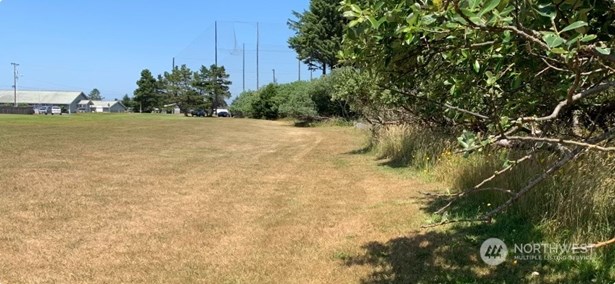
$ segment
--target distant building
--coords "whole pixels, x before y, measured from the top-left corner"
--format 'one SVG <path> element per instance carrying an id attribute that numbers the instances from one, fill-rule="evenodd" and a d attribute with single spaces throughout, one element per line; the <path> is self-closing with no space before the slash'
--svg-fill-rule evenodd
<path id="1" fill-rule="evenodd" d="M 102 113 L 118 113 L 125 112 L 127 111 L 127 107 L 123 105 L 120 101 L 101 101 L 91 100 L 89 106 L 89 108 L 91 112 Z"/>
<path id="2" fill-rule="evenodd" d="M 93 104 L 91 100 L 87 99 L 86 100 L 82 100 L 78 103 L 78 107 L 77 112 L 83 113 L 86 112 L 91 112 L 91 107 Z"/>
<path id="3" fill-rule="evenodd" d="M 181 114 L 181 110 L 178 105 L 177 103 L 174 103 L 170 104 L 164 105 L 165 111 L 166 113 L 171 114 Z"/>
<path id="4" fill-rule="evenodd" d="M 62 108 L 71 113 L 77 112 L 78 106 L 81 101 L 89 99 L 83 92 L 65 91 L 29 91 L 17 90 L 17 103 L 21 105 L 26 104 L 33 107 L 50 106 L 57 106 Z M 14 90 L 0 90 L 0 104 L 7 104 L 14 105 Z"/>

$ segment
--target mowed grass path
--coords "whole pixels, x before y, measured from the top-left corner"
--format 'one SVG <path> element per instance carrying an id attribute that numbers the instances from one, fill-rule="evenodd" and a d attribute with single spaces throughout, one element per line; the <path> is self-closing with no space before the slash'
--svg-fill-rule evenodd
<path id="1" fill-rule="evenodd" d="M 160 282 L 251 283 L 355 283 L 375 273 L 370 265 L 344 265 L 344 258 L 362 253 L 365 243 L 377 241 L 383 242 L 416 230 L 424 219 L 417 197 L 426 186 L 409 179 L 380 170 L 369 156 L 351 154 L 363 146 L 363 135 L 351 128 L 295 128 L 284 122 L 210 118 L 202 119 L 173 116 L 134 115 L 12 116 L 2 115 L 0 119 L 0 283 L 42 282 L 57 283 Z"/>

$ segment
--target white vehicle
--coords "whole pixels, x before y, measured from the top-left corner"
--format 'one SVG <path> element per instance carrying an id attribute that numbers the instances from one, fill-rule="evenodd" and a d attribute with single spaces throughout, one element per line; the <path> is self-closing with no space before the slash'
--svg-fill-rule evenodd
<path id="1" fill-rule="evenodd" d="M 231 117 L 231 114 L 229 110 L 227 109 L 216 109 L 216 116 L 221 117 Z"/>
<path id="2" fill-rule="evenodd" d="M 49 113 L 53 114 L 51 115 L 57 114 L 62 115 L 62 111 L 61 108 L 56 106 L 52 106 L 50 109 Z"/>

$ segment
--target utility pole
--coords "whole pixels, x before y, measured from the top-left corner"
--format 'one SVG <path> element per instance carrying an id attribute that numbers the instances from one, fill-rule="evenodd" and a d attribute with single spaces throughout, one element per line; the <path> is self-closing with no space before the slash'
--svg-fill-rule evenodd
<path id="1" fill-rule="evenodd" d="M 243 55 L 242 60 L 242 66 L 243 78 L 242 76 L 243 82 L 243 90 L 245 93 L 245 74 L 246 76 L 245 67 L 246 62 L 245 59 L 245 43 L 243 43 L 242 51 Z"/>
<path id="2" fill-rule="evenodd" d="M 275 77 L 276 73 L 275 75 L 275 69 L 272 69 L 273 75 L 273 82 L 274 84 L 277 83 L 276 80 L 276 75 Z"/>
<path id="3" fill-rule="evenodd" d="M 18 106 L 17 101 L 17 86 L 18 74 L 17 67 L 20 65 L 16 63 L 11 63 L 12 67 L 13 65 L 14 77 L 14 82 L 13 86 L 14 92 L 14 107 L 16 107 Z"/>
<path id="4" fill-rule="evenodd" d="M 298 59 L 298 81 L 301 81 L 301 61 L 302 60 Z"/>
<path id="5" fill-rule="evenodd" d="M 217 21 L 215 21 L 215 65 L 218 66 L 218 28 Z"/>
<path id="6" fill-rule="evenodd" d="M 256 49 L 256 83 L 257 87 L 256 90 L 258 90 L 260 85 L 259 82 L 259 24 L 257 21 L 257 30 Z"/>
<path id="7" fill-rule="evenodd" d="M 310 69 L 310 81 L 314 80 L 313 79 L 313 69 Z"/>
<path id="8" fill-rule="evenodd" d="M 175 62 L 175 57 L 173 57 L 172 64 L 172 70 L 175 70 L 176 67 Z"/>

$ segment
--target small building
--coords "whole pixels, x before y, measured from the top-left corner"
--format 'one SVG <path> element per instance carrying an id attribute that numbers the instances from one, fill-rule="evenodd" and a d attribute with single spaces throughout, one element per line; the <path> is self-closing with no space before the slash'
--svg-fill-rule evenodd
<path id="1" fill-rule="evenodd" d="M 90 100 L 90 103 L 88 104 L 90 112 L 103 113 L 120 113 L 125 112 L 127 111 L 127 107 L 122 104 L 121 101 L 102 101 Z"/>
<path id="2" fill-rule="evenodd" d="M 78 112 L 80 113 L 91 112 L 91 107 L 93 104 L 91 100 L 83 100 L 78 103 L 77 113 Z"/>
<path id="3" fill-rule="evenodd" d="M 38 107 L 57 106 L 69 113 L 73 113 L 77 112 L 78 106 L 81 101 L 89 99 L 83 92 L 73 91 L 30 91 L 18 90 L 16 100 L 18 105 L 27 105 L 34 108 Z M 14 90 L 0 90 L 0 104 L 8 104 L 13 105 L 15 101 Z"/>
<path id="4" fill-rule="evenodd" d="M 178 105 L 177 103 L 174 103 L 170 104 L 164 105 L 165 111 L 167 114 L 181 114 L 181 110 Z"/>

